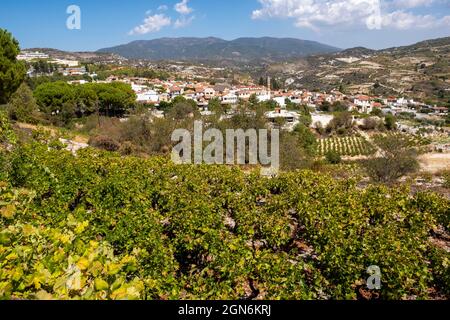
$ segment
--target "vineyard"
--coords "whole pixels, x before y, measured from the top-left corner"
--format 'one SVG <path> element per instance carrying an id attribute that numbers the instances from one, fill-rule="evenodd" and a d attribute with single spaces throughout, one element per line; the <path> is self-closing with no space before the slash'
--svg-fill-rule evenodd
<path id="1" fill-rule="evenodd" d="M 365 138 L 357 136 L 353 136 L 349 137 L 335 137 L 323 139 L 319 140 L 318 153 L 323 156 L 324 155 L 331 151 L 336 152 L 342 156 L 348 156 L 352 157 L 359 156 L 368 156 L 374 154 L 376 150 Z"/>
<path id="2" fill-rule="evenodd" d="M 433 245 L 429 240 L 431 232 L 439 225 L 449 229 L 449 201 L 433 193 L 418 193 L 411 197 L 408 188 L 398 190 L 376 185 L 361 190 L 353 180 L 338 180 L 308 171 L 284 173 L 272 179 L 262 177 L 257 170 L 247 174 L 235 167 L 175 165 L 165 158 L 143 159 L 118 155 L 89 148 L 81 151 L 75 156 L 58 143 L 38 141 L 16 142 L 10 128 L 3 123 L 0 127 L 0 238 L 0 298 L 11 299 L 337 299 L 377 298 L 388 299 L 430 298 L 430 292 L 450 293 L 449 253 Z M 367 290 L 367 267 L 378 265 L 382 273 L 382 287 L 380 291 Z"/>

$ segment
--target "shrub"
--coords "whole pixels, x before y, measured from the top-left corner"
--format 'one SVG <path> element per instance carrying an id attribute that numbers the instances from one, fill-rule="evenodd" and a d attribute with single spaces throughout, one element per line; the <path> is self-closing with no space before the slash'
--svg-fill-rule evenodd
<path id="1" fill-rule="evenodd" d="M 450 171 L 446 171 L 446 173 L 445 171 L 443 175 L 444 183 L 444 187 L 449 188 L 450 190 Z"/>
<path id="2" fill-rule="evenodd" d="M 377 182 L 387 183 L 391 183 L 408 174 L 416 172 L 419 168 L 419 163 L 417 159 L 418 154 L 416 150 L 410 146 L 410 142 L 408 140 L 392 135 L 393 136 L 379 137 L 377 143 L 381 149 L 383 154 L 380 158 L 374 158 L 364 161 L 363 164 L 367 172 L 372 179 Z"/>
<path id="3" fill-rule="evenodd" d="M 12 128 L 7 116 L 5 112 L 0 111 L 0 146 L 3 144 L 14 144 L 16 141 L 16 136 Z"/>
<path id="4" fill-rule="evenodd" d="M 126 156 L 128 155 L 132 155 L 136 153 L 137 152 L 137 148 L 133 145 L 133 143 L 129 141 L 125 141 L 125 142 L 121 144 L 119 151 L 121 154 Z"/>
<path id="5" fill-rule="evenodd" d="M 437 288 L 440 288 L 445 295 L 450 296 L 450 253 L 442 249 L 438 248 L 432 248 L 430 256 L 431 258 L 431 267 L 433 271 L 434 282 Z"/>
<path id="6" fill-rule="evenodd" d="M 92 137 L 89 141 L 89 145 L 103 150 L 110 151 L 114 152 L 119 150 L 121 146 L 120 145 L 115 139 L 105 136 L 99 135 L 101 136 L 96 136 Z"/>
<path id="7" fill-rule="evenodd" d="M 386 129 L 392 131 L 397 129 L 397 121 L 395 117 L 391 114 L 387 114 L 385 118 L 385 125 Z"/>
<path id="8" fill-rule="evenodd" d="M 331 150 L 325 154 L 325 155 L 327 162 L 331 164 L 340 164 L 342 161 L 340 154 L 338 152 Z"/>
<path id="9" fill-rule="evenodd" d="M 347 112 L 337 112 L 331 122 L 328 124 L 326 129 L 328 133 L 337 132 L 342 135 L 353 129 L 354 122 L 351 113 Z"/>
<path id="10" fill-rule="evenodd" d="M 375 118 L 365 118 L 361 127 L 362 130 L 367 130 L 367 131 L 371 130 L 375 130 L 378 126 L 379 123 L 378 122 Z"/>

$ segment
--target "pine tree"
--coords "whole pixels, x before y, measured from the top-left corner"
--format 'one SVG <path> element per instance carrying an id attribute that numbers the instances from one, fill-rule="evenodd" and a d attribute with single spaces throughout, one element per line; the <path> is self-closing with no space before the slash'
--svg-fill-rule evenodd
<path id="1" fill-rule="evenodd" d="M 4 104 L 8 102 L 11 96 L 19 87 L 25 78 L 26 70 L 24 63 L 16 59 L 20 51 L 18 41 L 12 37 L 11 33 L 3 29 L 0 29 L 0 104 Z"/>

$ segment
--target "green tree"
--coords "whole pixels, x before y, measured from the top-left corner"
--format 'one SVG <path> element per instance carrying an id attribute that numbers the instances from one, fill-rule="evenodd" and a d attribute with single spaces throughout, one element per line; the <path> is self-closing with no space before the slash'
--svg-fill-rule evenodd
<path id="1" fill-rule="evenodd" d="M 123 83 L 119 82 L 115 82 L 110 84 L 95 84 L 94 87 L 98 97 L 100 106 L 100 112 L 107 116 L 121 116 L 131 109 L 135 107 L 136 101 L 136 95 L 132 89 L 130 85 Z"/>
<path id="2" fill-rule="evenodd" d="M 274 110 L 279 107 L 279 104 L 274 100 L 272 99 L 267 101 L 261 102 L 259 103 L 257 109 L 260 109 L 266 111 L 270 111 Z"/>
<path id="3" fill-rule="evenodd" d="M 374 116 L 376 116 L 381 117 L 383 114 L 382 110 L 379 108 L 374 108 L 371 112 L 370 114 Z"/>
<path id="4" fill-rule="evenodd" d="M 157 108 L 157 109 L 162 111 L 167 112 L 172 108 L 172 104 L 169 102 L 163 101 L 162 100 Z"/>
<path id="5" fill-rule="evenodd" d="M 348 111 L 348 106 L 345 104 L 339 101 L 337 101 L 333 103 L 331 109 L 335 112 L 341 112 Z"/>
<path id="6" fill-rule="evenodd" d="M 99 101 L 99 99 L 95 89 L 95 85 L 89 84 L 83 85 L 75 86 L 74 90 L 76 97 L 76 102 L 75 111 L 78 117 L 87 116 L 96 112 Z"/>
<path id="7" fill-rule="evenodd" d="M 15 121 L 25 122 L 30 123 L 36 123 L 39 116 L 38 110 L 38 106 L 31 90 L 24 82 L 19 88 L 12 96 L 7 106 L 8 114 L 9 118 Z"/>
<path id="8" fill-rule="evenodd" d="M 418 170 L 419 166 L 417 158 L 418 155 L 416 150 L 410 147 L 410 143 L 407 138 L 395 136 L 381 136 L 376 138 L 376 143 L 382 151 L 382 157 L 370 159 L 364 162 L 364 165 L 369 175 L 374 181 L 384 183 L 392 183 L 403 176 L 414 172 Z"/>
<path id="9" fill-rule="evenodd" d="M 298 104 L 294 103 L 288 98 L 286 98 L 285 101 L 286 109 L 289 110 L 297 110 L 298 108 Z"/>
<path id="10" fill-rule="evenodd" d="M 308 127 L 303 124 L 298 124 L 294 129 L 294 133 L 298 139 L 301 147 L 305 150 L 308 156 L 313 156 L 316 154 L 317 144 L 318 144 L 317 140 L 315 136 Z"/>
<path id="11" fill-rule="evenodd" d="M 397 122 L 396 117 L 391 114 L 387 114 L 385 118 L 385 126 L 387 130 L 396 130 L 397 128 Z"/>
<path id="12" fill-rule="evenodd" d="M 300 118 L 299 119 L 300 123 L 307 127 L 310 127 L 312 124 L 312 117 L 311 113 L 309 109 L 306 105 L 301 105 L 299 109 L 300 114 Z"/>
<path id="13" fill-rule="evenodd" d="M 3 29 L 0 29 L 0 104 L 6 104 L 11 96 L 19 87 L 25 78 L 26 72 L 25 64 L 22 62 L 17 60 L 17 56 L 20 52 L 19 44 L 17 40 L 12 37 L 11 33 Z"/>
<path id="14" fill-rule="evenodd" d="M 266 84 L 266 83 L 263 77 L 260 77 L 259 82 L 258 81 L 259 86 L 265 86 Z"/>
<path id="15" fill-rule="evenodd" d="M 340 164 L 342 160 L 340 154 L 334 150 L 329 150 L 325 155 L 325 157 L 328 163 L 333 164 Z"/>
<path id="16" fill-rule="evenodd" d="M 64 107 L 69 102 L 75 103 L 76 95 L 73 86 L 61 81 L 56 82 L 51 82 L 42 84 L 37 87 L 34 92 L 34 96 L 40 109 L 44 113 L 49 116 L 53 116 L 62 112 Z"/>
<path id="17" fill-rule="evenodd" d="M 273 90 L 279 90 L 281 89 L 281 85 L 279 83 L 276 79 L 272 79 L 271 84 L 272 91 Z"/>
<path id="18" fill-rule="evenodd" d="M 248 102 L 249 103 L 249 107 L 254 110 L 255 109 L 256 109 L 259 103 L 259 101 L 256 94 L 251 94 L 253 95 L 250 95 Z"/>
<path id="19" fill-rule="evenodd" d="M 352 115 L 348 112 L 340 112 L 334 115 L 334 117 L 327 127 L 327 132 L 331 133 L 335 131 L 339 134 L 343 134 L 347 132 L 353 128 L 353 124 L 354 124 Z"/>
<path id="20" fill-rule="evenodd" d="M 330 103 L 328 101 L 324 101 L 319 107 L 320 111 L 327 112 L 328 112 L 332 111 L 332 107 Z"/>
<path id="21" fill-rule="evenodd" d="M 224 114 L 225 111 L 225 107 L 223 106 L 218 98 L 212 98 L 208 103 L 208 110 L 217 113 L 215 114 L 220 116 L 220 115 Z"/>
<path id="22" fill-rule="evenodd" d="M 187 100 L 183 98 L 185 100 L 177 99 L 173 104 L 173 106 L 167 114 L 167 117 L 171 119 L 178 120 L 183 120 L 188 118 L 192 118 L 196 116 L 198 116 L 199 112 L 198 108 L 195 102 L 191 100 Z"/>

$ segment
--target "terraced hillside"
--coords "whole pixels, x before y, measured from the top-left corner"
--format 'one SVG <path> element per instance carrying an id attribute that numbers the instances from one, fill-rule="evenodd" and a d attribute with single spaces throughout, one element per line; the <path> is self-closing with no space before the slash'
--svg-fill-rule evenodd
<path id="1" fill-rule="evenodd" d="M 399 47 L 376 51 L 364 48 L 357 48 L 345 50 L 334 54 L 311 56 L 303 59 L 299 59 L 281 64 L 274 64 L 266 66 L 266 71 L 275 76 L 284 79 L 292 78 L 296 81 L 291 86 L 311 89 L 330 90 L 334 88 L 342 90 L 346 93 L 361 93 L 387 95 L 393 94 L 398 95 L 402 94 L 417 98 L 445 103 L 450 103 L 450 37 L 421 42 L 411 46 Z"/>

